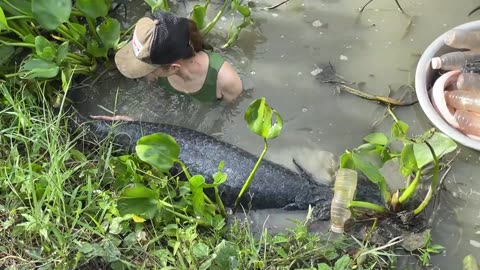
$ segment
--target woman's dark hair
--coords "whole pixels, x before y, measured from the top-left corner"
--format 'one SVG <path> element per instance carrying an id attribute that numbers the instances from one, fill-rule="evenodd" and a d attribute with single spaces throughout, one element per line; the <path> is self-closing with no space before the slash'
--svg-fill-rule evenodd
<path id="1" fill-rule="evenodd" d="M 188 18 L 189 23 L 190 43 L 196 53 L 204 49 L 206 47 L 205 46 L 202 35 L 201 35 L 196 24 L 193 20 L 189 19 Z"/>

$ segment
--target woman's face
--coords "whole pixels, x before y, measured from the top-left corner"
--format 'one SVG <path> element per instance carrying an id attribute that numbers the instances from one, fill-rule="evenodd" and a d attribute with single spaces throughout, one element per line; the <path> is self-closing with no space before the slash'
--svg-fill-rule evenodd
<path id="1" fill-rule="evenodd" d="M 172 75 L 176 73 L 177 72 L 177 68 L 175 65 L 171 64 L 172 65 L 163 65 L 158 68 L 149 74 L 145 76 L 147 80 L 151 81 L 155 80 L 160 77 L 167 77 Z"/>

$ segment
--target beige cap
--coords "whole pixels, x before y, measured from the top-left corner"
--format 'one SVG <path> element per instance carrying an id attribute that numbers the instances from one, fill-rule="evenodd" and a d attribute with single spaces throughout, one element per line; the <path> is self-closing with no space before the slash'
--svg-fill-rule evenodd
<path id="1" fill-rule="evenodd" d="M 152 14 L 152 18 L 146 17 L 140 19 L 136 24 L 133 35 L 132 40 L 117 52 L 115 56 L 115 61 L 120 72 L 125 76 L 129 78 L 137 78 L 145 76 L 153 71 L 161 65 L 171 64 L 180 59 L 186 59 L 195 55 L 190 44 L 189 19 L 177 16 L 169 12 L 157 12 Z"/>
<path id="2" fill-rule="evenodd" d="M 125 76 L 129 78 L 138 78 L 143 77 L 157 69 L 158 65 L 151 64 L 150 53 L 151 46 L 154 38 L 156 21 L 146 17 L 139 20 L 136 24 L 133 35 L 132 40 L 119 50 L 115 55 L 115 62 L 119 71 Z"/>

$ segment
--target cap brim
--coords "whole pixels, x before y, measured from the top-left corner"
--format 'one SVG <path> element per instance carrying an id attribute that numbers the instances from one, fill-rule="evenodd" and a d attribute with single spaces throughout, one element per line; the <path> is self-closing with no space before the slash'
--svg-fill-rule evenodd
<path id="1" fill-rule="evenodd" d="M 124 46 L 116 52 L 115 57 L 115 62 L 118 69 L 125 77 L 130 78 L 138 78 L 143 77 L 154 71 L 159 66 L 146 63 L 136 58 L 133 52 L 132 45 L 131 41 Z"/>

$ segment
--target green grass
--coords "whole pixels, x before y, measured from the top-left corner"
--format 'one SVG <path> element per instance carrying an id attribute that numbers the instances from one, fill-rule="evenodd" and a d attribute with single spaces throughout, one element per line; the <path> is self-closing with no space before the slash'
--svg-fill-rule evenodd
<path id="1" fill-rule="evenodd" d="M 62 109 L 52 110 L 42 85 L 7 84 L 0 84 L 0 243 L 4 243 L 0 248 L 0 267 L 7 269 L 330 269 L 350 269 L 361 264 L 366 267 L 385 266 L 381 258 L 388 255 L 389 250 L 384 250 L 380 253 L 371 246 L 372 252 L 357 242 L 342 237 L 331 240 L 332 234 L 322 236 L 308 232 L 306 222 L 297 222 L 288 232 L 272 235 L 265 229 L 259 233 L 252 232 L 248 221 L 229 218 L 231 226 L 202 227 L 195 223 L 177 218 L 136 222 L 129 216 L 120 216 L 117 205 L 119 195 L 112 182 L 118 172 L 119 160 L 109 140 L 85 143 L 83 132 L 70 132 L 65 121 L 69 117 Z M 131 177 L 147 178 L 159 185 L 166 179 L 150 176 L 148 170 L 137 166 Z M 361 263 L 356 262 L 356 256 L 361 251 L 365 257 Z"/>

